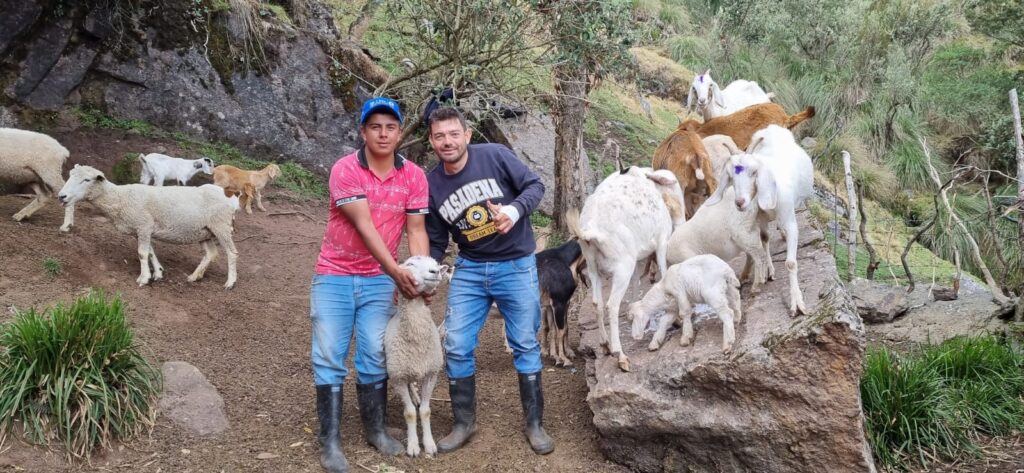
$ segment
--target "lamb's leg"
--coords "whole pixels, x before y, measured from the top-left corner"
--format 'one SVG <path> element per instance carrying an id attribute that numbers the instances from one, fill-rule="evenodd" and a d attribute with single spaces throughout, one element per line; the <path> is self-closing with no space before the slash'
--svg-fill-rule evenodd
<path id="1" fill-rule="evenodd" d="M 588 263 L 586 267 L 588 277 L 592 284 L 592 292 L 593 300 L 597 314 L 597 321 L 601 340 L 600 344 L 603 349 L 605 355 L 610 355 L 608 334 L 605 328 L 604 321 L 604 313 L 602 289 L 603 285 L 602 281 L 595 265 Z"/>
<path id="2" fill-rule="evenodd" d="M 74 221 L 75 205 L 71 204 L 65 206 L 64 217 L 63 225 L 59 228 L 61 232 L 69 232 L 74 225 Z"/>
<path id="3" fill-rule="evenodd" d="M 437 374 L 435 373 L 425 379 L 421 386 L 420 393 L 421 402 L 419 405 L 419 416 L 423 431 L 423 444 L 425 454 L 432 456 L 436 455 L 438 450 L 432 434 L 430 419 L 431 416 L 430 403 L 431 396 L 437 380 Z"/>
<path id="4" fill-rule="evenodd" d="M 665 340 L 668 328 L 671 326 L 676 317 L 674 313 L 669 311 L 659 319 L 659 323 L 656 331 L 648 347 L 649 351 L 654 351 L 658 350 Z"/>
<path id="5" fill-rule="evenodd" d="M 747 257 L 747 265 L 752 267 L 753 271 L 751 289 L 751 293 L 755 294 L 759 292 L 762 286 L 766 281 L 766 260 L 770 260 L 770 255 L 765 253 L 760 236 L 756 233 L 752 234 L 748 233 L 737 232 L 733 237 L 738 245 L 743 249 Z M 742 274 L 740 280 L 744 279 Z"/>
<path id="6" fill-rule="evenodd" d="M 237 260 L 237 251 L 232 239 L 232 230 L 230 222 L 222 225 L 209 227 L 209 229 L 217 239 L 218 243 L 225 251 L 227 259 L 228 269 L 228 276 L 224 287 L 228 289 L 233 287 L 237 278 L 236 266 Z"/>
<path id="7" fill-rule="evenodd" d="M 742 303 L 740 295 L 739 288 L 729 285 L 727 292 L 728 303 L 735 315 L 737 324 L 743 323 L 744 319 L 742 309 Z"/>
<path id="8" fill-rule="evenodd" d="M 139 286 L 144 286 L 150 282 L 151 276 L 149 261 L 149 254 L 151 250 L 150 233 L 147 229 L 143 231 L 139 231 L 137 235 L 138 241 L 138 253 L 140 264 L 140 276 L 136 279 Z"/>
<path id="9" fill-rule="evenodd" d="M 541 325 L 538 340 L 540 346 L 541 356 L 546 356 L 550 353 L 553 357 L 554 352 L 552 345 L 549 349 L 549 340 L 548 335 L 550 328 L 549 316 L 548 311 L 548 307 L 544 301 L 544 297 L 542 294 L 541 301 L 542 302 L 541 309 Z"/>
<path id="10" fill-rule="evenodd" d="M 407 452 L 408 456 L 413 457 L 419 456 L 420 452 L 419 440 L 417 436 L 416 424 L 417 416 L 416 408 L 410 393 L 410 387 L 408 383 L 397 383 L 396 387 L 403 401 L 404 407 L 404 416 L 407 426 Z"/>
<path id="11" fill-rule="evenodd" d="M 192 274 L 186 279 L 190 282 L 194 282 L 203 278 L 208 267 L 218 256 L 218 252 L 217 245 L 211 240 L 200 242 L 205 252 L 201 261 Z"/>
<path id="12" fill-rule="evenodd" d="M 505 321 L 502 317 L 502 331 L 504 350 L 505 352 L 510 354 L 514 352 L 510 345 L 508 340 L 507 333 L 505 329 Z"/>
<path id="13" fill-rule="evenodd" d="M 792 316 L 807 313 L 799 286 L 798 275 L 797 253 L 798 241 L 798 225 L 794 214 L 786 223 L 786 242 L 787 246 L 786 261 L 786 266 L 789 273 L 790 293 L 791 302 L 790 305 L 790 312 Z"/>
<path id="14" fill-rule="evenodd" d="M 163 279 L 163 269 L 164 269 L 158 260 L 154 250 L 150 247 L 149 258 L 152 265 L 153 271 L 152 280 L 158 281 Z"/>
<path id="15" fill-rule="evenodd" d="M 29 217 L 45 205 L 50 200 L 50 195 L 37 183 L 32 183 L 31 186 L 36 196 L 23 208 L 13 216 L 13 220 L 20 222 L 24 219 Z"/>
<path id="16" fill-rule="evenodd" d="M 688 346 L 692 344 L 695 336 L 692 319 L 693 313 L 692 306 L 686 296 L 681 295 L 677 297 L 679 316 L 682 320 L 683 324 L 682 330 L 683 332 L 680 338 L 680 346 Z"/>
<path id="17" fill-rule="evenodd" d="M 617 356 L 620 369 L 627 372 L 630 371 L 629 361 L 621 346 L 619 331 L 619 312 L 621 302 L 628 288 L 636 262 L 630 261 L 619 265 L 613 273 L 612 283 L 607 308 L 609 314 L 610 344 L 609 348 L 613 356 Z"/>
<path id="18" fill-rule="evenodd" d="M 557 364 L 567 367 L 572 365 L 571 360 L 566 356 L 565 345 L 566 322 L 567 312 L 567 303 L 563 301 L 558 301 L 552 300 L 548 309 L 550 318 L 549 323 L 549 334 L 552 346 L 552 355 L 555 359 Z"/>
<path id="19" fill-rule="evenodd" d="M 706 299 L 706 301 L 715 311 L 721 321 L 723 329 L 723 338 L 722 345 L 723 353 L 728 354 L 731 352 L 735 341 L 735 331 L 733 313 L 726 294 L 722 293 Z"/>
<path id="20" fill-rule="evenodd" d="M 262 203 L 262 197 L 261 192 L 259 188 L 255 189 L 255 194 L 257 207 L 260 211 L 264 211 L 265 212 L 266 210 Z"/>
<path id="21" fill-rule="evenodd" d="M 766 256 L 765 260 L 767 267 L 767 274 L 766 279 L 772 282 L 775 278 L 775 270 L 770 247 L 770 235 L 768 227 L 768 222 L 763 222 L 760 226 L 760 236 Z"/>

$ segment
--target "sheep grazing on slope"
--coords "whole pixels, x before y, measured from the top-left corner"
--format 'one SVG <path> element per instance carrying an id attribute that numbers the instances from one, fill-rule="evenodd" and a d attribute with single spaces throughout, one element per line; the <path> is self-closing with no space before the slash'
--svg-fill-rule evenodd
<path id="1" fill-rule="evenodd" d="M 173 157 L 157 153 L 151 153 L 147 155 L 139 154 L 138 158 L 142 166 L 140 184 L 152 184 L 156 186 L 163 186 L 164 181 L 170 179 L 176 180 L 178 184 L 184 186 L 197 173 L 201 171 L 209 176 L 213 173 L 214 165 L 213 161 L 207 157 L 191 160 Z"/>
<path id="2" fill-rule="evenodd" d="M 247 214 L 252 214 L 252 201 L 255 199 L 259 211 L 266 211 L 262 203 L 261 190 L 271 181 L 281 174 L 280 168 L 275 164 L 270 164 L 258 171 L 247 171 L 228 165 L 220 165 L 215 167 L 213 171 L 214 183 L 223 188 L 226 195 L 239 195 L 241 204 L 245 209 Z"/>
<path id="3" fill-rule="evenodd" d="M 704 205 L 712 206 L 724 199 L 726 187 L 735 187 L 734 204 L 738 210 L 743 211 L 756 200 L 756 205 L 772 220 L 776 220 L 787 242 L 786 267 L 789 273 L 790 291 L 790 311 L 792 316 L 806 312 L 798 281 L 797 266 L 798 225 L 795 212 L 813 193 L 813 166 L 810 158 L 788 130 L 774 124 L 754 134 L 753 141 L 746 154 L 735 155 L 730 158 L 730 162 L 719 175 L 719 188 Z"/>
<path id="4" fill-rule="evenodd" d="M 695 340 L 692 320 L 693 306 L 699 303 L 706 303 L 718 314 L 723 326 L 722 351 L 727 354 L 731 352 L 735 340 L 734 315 L 736 324 L 743 321 L 739 289 L 740 283 L 730 266 L 714 255 L 700 255 L 678 264 L 672 265 L 660 282 L 656 283 L 641 300 L 630 305 L 629 310 L 632 320 L 632 337 L 640 341 L 653 313 L 667 311 L 659 321 L 657 330 L 648 348 L 653 351 L 659 349 L 665 338 L 667 330 L 675 318 L 681 318 L 683 327 L 679 345 L 688 346 Z"/>
<path id="5" fill-rule="evenodd" d="M 730 136 L 740 149 L 745 149 L 749 146 L 752 136 L 755 132 L 772 124 L 779 125 L 791 129 L 805 120 L 812 118 L 815 114 L 815 107 L 808 107 L 803 111 L 791 116 L 787 115 L 784 109 L 779 104 L 769 103 L 750 106 L 729 115 L 714 118 L 701 123 L 694 120 L 686 120 L 679 125 L 679 129 L 684 129 L 695 131 L 702 137 L 720 134 Z"/>
<path id="6" fill-rule="evenodd" d="M 384 341 L 387 372 L 391 381 L 396 383 L 404 404 L 404 416 L 407 423 L 407 455 L 415 457 L 421 453 L 416 427 L 417 411 L 415 405 L 419 404 L 419 416 L 423 429 L 423 446 L 426 454 L 433 455 L 437 453 L 437 447 L 432 435 L 430 420 L 430 397 L 436 383 L 438 374 L 444 366 L 443 352 L 438 328 L 434 323 L 429 309 L 421 297 L 408 300 L 401 296 L 396 316 L 392 317 L 386 328 Z M 411 271 L 415 277 L 420 294 L 431 293 L 447 275 L 448 265 L 440 265 L 429 256 L 412 256 L 402 263 L 402 267 Z M 417 394 L 412 388 L 412 383 L 418 383 L 421 391 Z"/>
<path id="7" fill-rule="evenodd" d="M 141 286 L 163 278 L 163 270 L 151 245 L 151 239 L 180 244 L 200 243 L 205 251 L 205 255 L 193 273 L 187 278 L 192 283 L 202 278 L 208 266 L 218 255 L 217 244 L 227 252 L 228 276 L 224 287 L 232 288 L 236 281 L 236 268 L 237 252 L 232 239 L 234 213 L 238 209 L 237 200 L 225 197 L 221 189 L 209 184 L 197 187 L 155 187 L 138 184 L 116 185 L 108 181 L 103 173 L 89 166 L 76 165 L 71 171 L 67 182 L 60 191 L 58 198 L 64 205 L 72 205 L 83 200 L 90 202 L 108 217 L 120 232 L 137 235 L 141 270 L 137 282 Z"/>
<path id="8" fill-rule="evenodd" d="M 774 94 L 767 93 L 759 86 L 757 82 L 745 80 L 736 80 L 730 83 L 725 89 L 721 89 L 711 76 L 709 68 L 705 73 L 695 76 L 688 95 L 686 108 L 688 112 L 695 105 L 705 121 L 730 114 L 752 105 L 769 103 Z"/>
<path id="9" fill-rule="evenodd" d="M 607 353 L 617 356 L 620 369 L 629 372 L 629 361 L 621 347 L 618 322 L 620 304 L 633 277 L 636 263 L 655 255 L 660 274 L 664 277 L 666 266 L 667 242 L 674 227 L 685 222 L 682 204 L 683 196 L 677 180 L 670 171 L 631 167 L 625 171 L 611 175 L 601 182 L 585 202 L 582 214 L 573 209 L 566 213 L 566 221 L 571 232 L 577 237 L 586 261 L 588 278 L 591 282 L 602 345 Z M 607 306 L 603 304 L 601 275 L 611 276 L 611 286 Z M 604 325 L 605 310 L 609 314 L 610 339 Z M 668 202 L 676 202 L 674 208 Z"/>
<path id="10" fill-rule="evenodd" d="M 582 249 L 577 241 L 572 240 L 557 247 L 542 251 L 536 254 L 538 278 L 542 311 L 542 323 L 540 339 L 543 353 L 546 344 L 548 354 L 555 359 L 556 365 L 571 366 L 574 353 L 568 346 L 568 309 L 569 303 L 578 285 L 578 274 L 576 270 L 583 259 Z"/>
<path id="11" fill-rule="evenodd" d="M 0 181 L 18 185 L 30 185 L 36 197 L 12 217 L 19 222 L 32 215 L 50 201 L 63 186 L 62 167 L 70 152 L 53 138 L 47 135 L 30 131 L 10 128 L 0 128 Z M 74 223 L 74 206 L 70 205 L 65 208 L 64 221 L 59 231 L 69 232 Z"/>
<path id="12" fill-rule="evenodd" d="M 672 171 L 675 175 L 684 193 L 686 217 L 690 218 L 703 201 L 706 195 L 714 192 L 717 184 L 710 158 L 701 138 L 695 131 L 680 128 L 668 136 L 655 150 L 652 162 L 653 169 L 666 169 Z"/>

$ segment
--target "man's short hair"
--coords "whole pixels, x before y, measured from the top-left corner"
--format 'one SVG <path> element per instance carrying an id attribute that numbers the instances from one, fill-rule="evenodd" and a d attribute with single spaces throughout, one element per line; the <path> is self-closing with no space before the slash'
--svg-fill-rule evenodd
<path id="1" fill-rule="evenodd" d="M 467 123 L 464 116 L 457 108 L 448 106 L 436 108 L 429 116 L 428 119 L 428 133 L 432 128 L 433 123 L 440 121 L 443 121 L 451 119 L 457 119 L 461 125 L 463 129 L 467 129 Z"/>

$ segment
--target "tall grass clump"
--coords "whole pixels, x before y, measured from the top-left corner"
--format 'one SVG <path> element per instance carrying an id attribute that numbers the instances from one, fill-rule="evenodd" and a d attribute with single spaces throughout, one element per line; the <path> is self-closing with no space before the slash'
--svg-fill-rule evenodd
<path id="1" fill-rule="evenodd" d="M 883 347 L 868 353 L 861 383 L 861 393 L 867 433 L 877 462 L 891 470 L 904 470 L 915 464 L 926 467 L 933 461 L 954 460 L 980 452 L 974 441 L 981 434 L 995 436 L 1011 434 L 1019 430 L 1024 421 L 1024 354 L 1003 340 L 987 335 L 975 337 L 958 337 L 936 345 L 926 346 L 901 356 Z"/>
<path id="2" fill-rule="evenodd" d="M 125 306 L 118 297 L 108 298 L 103 292 L 93 292 L 75 300 L 70 306 L 58 305 L 42 314 L 33 310 L 18 313 L 11 322 L 0 326 L 0 443 L 12 433 L 19 433 L 30 443 L 45 444 L 52 440 L 62 442 L 69 456 L 88 458 L 96 447 L 109 448 L 111 440 L 129 438 L 152 426 L 155 416 L 155 399 L 161 387 L 160 373 L 149 364 L 138 351 L 134 336 L 125 319 Z"/>

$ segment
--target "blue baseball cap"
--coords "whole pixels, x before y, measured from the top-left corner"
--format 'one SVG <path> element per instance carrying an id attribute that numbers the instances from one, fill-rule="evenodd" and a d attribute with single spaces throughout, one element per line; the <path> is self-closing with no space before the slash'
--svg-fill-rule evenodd
<path id="1" fill-rule="evenodd" d="M 401 125 L 403 118 L 400 112 L 399 104 L 395 100 L 385 97 L 375 97 L 365 102 L 362 108 L 360 120 L 360 125 L 364 124 L 369 116 L 374 113 L 388 113 L 396 117 Z"/>

